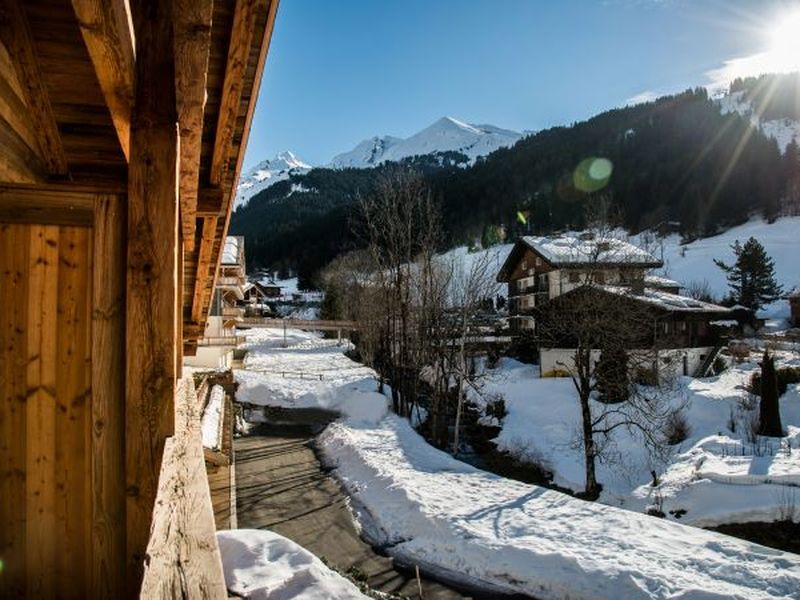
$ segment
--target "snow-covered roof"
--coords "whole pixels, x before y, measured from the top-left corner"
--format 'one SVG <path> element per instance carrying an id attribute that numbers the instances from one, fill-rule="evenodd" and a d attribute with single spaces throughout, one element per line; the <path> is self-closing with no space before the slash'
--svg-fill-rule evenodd
<path id="1" fill-rule="evenodd" d="M 243 238 L 239 236 L 227 236 L 224 244 L 221 262 L 224 265 L 234 265 L 239 264 L 240 260 L 239 259 L 243 244 Z"/>
<path id="2" fill-rule="evenodd" d="M 645 288 L 642 292 L 636 293 L 631 288 L 615 286 L 601 286 L 605 291 L 648 303 L 669 311 L 713 313 L 721 315 L 730 315 L 732 311 L 728 308 L 689 297 L 666 292 L 653 288 Z"/>
<path id="3" fill-rule="evenodd" d="M 665 277 L 654 275 L 647 275 L 644 279 L 646 285 L 657 288 L 680 288 L 682 287 L 680 283 L 674 280 Z"/>
<path id="4" fill-rule="evenodd" d="M 662 267 L 662 262 L 648 252 L 631 243 L 615 238 L 608 237 L 598 238 L 590 238 L 574 235 L 563 235 L 556 237 L 544 237 L 524 236 L 522 239 L 524 243 L 554 266 L 605 265 L 624 265 L 644 267 Z"/>

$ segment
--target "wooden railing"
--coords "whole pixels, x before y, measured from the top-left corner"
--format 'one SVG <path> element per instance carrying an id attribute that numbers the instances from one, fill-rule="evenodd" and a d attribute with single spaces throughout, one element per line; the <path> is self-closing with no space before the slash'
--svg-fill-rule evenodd
<path id="1" fill-rule="evenodd" d="M 245 317 L 239 323 L 244 326 L 267 328 L 284 328 L 308 330 L 356 330 L 359 328 L 358 323 L 354 321 L 334 320 L 313 320 L 291 319 L 282 319 L 251 317 Z"/>
<path id="2" fill-rule="evenodd" d="M 229 346 L 234 347 L 245 342 L 246 340 L 246 336 L 240 336 L 226 336 L 204 337 L 198 340 L 198 346 Z"/>
<path id="3" fill-rule="evenodd" d="M 141 594 L 141 599 L 192 598 L 226 599 L 227 595 L 219 547 L 216 536 L 214 516 L 206 471 L 200 426 L 200 406 L 192 377 L 179 380 L 175 401 L 175 435 L 166 440 L 147 553 L 149 560 L 146 565 Z"/>

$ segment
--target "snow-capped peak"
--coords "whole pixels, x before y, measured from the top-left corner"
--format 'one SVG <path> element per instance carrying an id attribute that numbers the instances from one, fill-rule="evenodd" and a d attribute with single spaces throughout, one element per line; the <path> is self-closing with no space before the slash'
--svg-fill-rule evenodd
<path id="1" fill-rule="evenodd" d="M 302 174 L 308 172 L 312 167 L 289 150 L 277 153 L 274 158 L 262 161 L 241 176 L 237 190 L 234 208 L 246 205 L 253 196 L 277 182 L 287 179 L 293 174 Z"/>
<path id="2" fill-rule="evenodd" d="M 352 151 L 338 155 L 330 163 L 335 168 L 353 167 L 358 168 L 372 167 L 385 162 L 398 161 L 411 157 L 453 151 L 465 154 L 472 163 L 478 156 L 484 156 L 502 147 L 511 146 L 522 137 L 519 133 L 490 125 L 469 124 L 452 117 L 444 116 L 419 132 L 405 139 L 388 136 L 371 138 L 360 143 Z"/>

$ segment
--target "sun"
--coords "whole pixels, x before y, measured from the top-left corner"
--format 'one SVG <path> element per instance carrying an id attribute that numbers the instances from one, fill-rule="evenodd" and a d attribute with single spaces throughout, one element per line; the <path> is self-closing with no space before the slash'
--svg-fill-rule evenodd
<path id="1" fill-rule="evenodd" d="M 782 17 L 779 22 L 770 30 L 770 47 L 767 53 L 771 70 L 784 72 L 789 71 L 800 70 L 800 10 L 796 10 Z"/>

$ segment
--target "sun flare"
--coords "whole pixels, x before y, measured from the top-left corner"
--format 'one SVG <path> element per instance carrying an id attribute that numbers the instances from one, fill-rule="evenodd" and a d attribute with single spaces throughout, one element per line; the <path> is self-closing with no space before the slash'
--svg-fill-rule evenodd
<path id="1" fill-rule="evenodd" d="M 791 71 L 800 69 L 800 10 L 796 10 L 783 17 L 778 24 L 773 27 L 770 33 L 771 44 L 768 53 L 771 70 L 778 71 Z"/>

